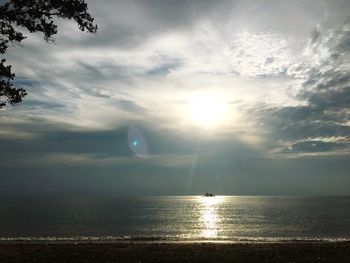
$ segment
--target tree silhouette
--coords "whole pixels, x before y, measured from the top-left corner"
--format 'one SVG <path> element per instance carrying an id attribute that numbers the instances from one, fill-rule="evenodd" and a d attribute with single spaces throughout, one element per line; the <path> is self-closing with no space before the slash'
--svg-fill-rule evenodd
<path id="1" fill-rule="evenodd" d="M 90 33 L 95 33 L 97 29 L 97 25 L 93 24 L 94 18 L 87 12 L 88 8 L 84 0 L 9 0 L 0 6 L 0 54 L 5 54 L 9 45 L 13 45 L 21 43 L 26 37 L 18 29 L 22 27 L 27 29 L 30 33 L 37 32 L 42 32 L 46 41 L 49 42 L 54 42 L 53 36 L 57 33 L 57 26 L 53 18 L 71 19 L 75 21 L 81 31 L 86 31 Z M 24 89 L 14 87 L 12 82 L 15 76 L 11 71 L 11 65 L 5 65 L 6 60 L 1 58 L 0 67 L 0 109 L 8 103 L 13 104 L 21 103 L 23 97 L 27 95 Z"/>

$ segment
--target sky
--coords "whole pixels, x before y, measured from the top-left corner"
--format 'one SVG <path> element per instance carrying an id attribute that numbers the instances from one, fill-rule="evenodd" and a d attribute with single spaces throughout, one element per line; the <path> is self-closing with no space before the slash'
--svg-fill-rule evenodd
<path id="1" fill-rule="evenodd" d="M 315 0 L 297 1 L 266 0 L 262 1 L 242 0 L 177 0 L 109 0 L 91 1 L 87 5 L 98 26 L 97 34 L 88 34 L 79 31 L 77 25 L 70 21 L 58 20 L 59 28 L 54 44 L 47 44 L 40 34 L 31 34 L 18 46 L 11 47 L 6 54 L 6 58 L 16 75 L 15 85 L 28 91 L 28 95 L 21 104 L 0 110 L 0 197 L 38 197 L 202 194 L 208 191 L 224 195 L 350 195 L 350 2 L 346 0 Z"/>

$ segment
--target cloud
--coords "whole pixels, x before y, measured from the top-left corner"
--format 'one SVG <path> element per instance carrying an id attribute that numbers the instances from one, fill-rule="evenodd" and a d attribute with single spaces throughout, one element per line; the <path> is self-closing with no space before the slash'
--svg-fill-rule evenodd
<path id="1" fill-rule="evenodd" d="M 347 115 L 346 111 L 348 74 L 348 24 L 340 25 L 341 30 L 333 28 L 345 17 L 346 2 L 338 1 L 333 5 L 322 5 L 315 10 L 313 1 L 299 2 L 295 5 L 273 1 L 265 5 L 248 1 L 220 1 L 214 4 L 210 1 L 182 1 L 175 3 L 171 1 L 107 1 L 103 6 L 92 1 L 88 6 L 100 25 L 100 31 L 94 36 L 79 33 L 73 23 L 59 21 L 61 31 L 57 38 L 57 45 L 45 45 L 39 34 L 30 36 L 24 47 L 8 54 L 18 72 L 17 85 L 28 89 L 29 95 L 23 105 L 24 113 L 16 112 L 18 118 L 38 117 L 51 121 L 73 125 L 78 129 L 113 129 L 134 121 L 141 122 L 185 133 L 192 127 L 185 117 L 188 112 L 185 105 L 192 94 L 213 90 L 227 98 L 227 102 L 239 100 L 240 104 L 230 104 L 230 123 L 221 129 L 227 134 L 251 130 L 251 137 L 264 133 L 254 122 L 257 116 L 245 110 L 264 103 L 268 109 L 263 120 L 264 125 L 281 126 L 286 136 L 300 131 L 299 138 L 305 132 L 307 136 L 331 136 L 338 131 L 340 136 L 347 132 Z M 281 132 L 275 131 L 275 139 L 284 138 Z M 295 121 L 295 125 L 291 123 L 278 123 L 288 119 Z M 293 15 L 285 15 L 285 10 L 290 10 Z M 263 15 L 257 17 L 252 15 L 257 12 Z M 328 21 L 324 20 L 328 11 Z M 338 15 L 334 18 L 335 9 Z"/>
<path id="2" fill-rule="evenodd" d="M 147 181 L 147 193 L 163 187 L 177 194 L 187 182 L 190 169 L 195 163 L 193 192 L 201 190 L 200 185 L 213 185 L 223 192 L 252 193 L 278 193 L 280 187 L 288 192 L 288 185 L 283 183 L 283 179 L 292 182 L 294 168 L 304 175 L 310 174 L 310 181 L 299 177 L 293 189 L 297 190 L 315 181 L 314 175 L 323 174 L 325 157 L 333 158 L 331 162 L 341 165 L 334 176 L 346 185 L 346 161 L 350 153 L 349 84 L 349 1 L 341 0 L 321 3 L 315 0 L 287 2 L 275 0 L 266 2 L 230 0 L 209 1 L 107 0 L 88 2 L 89 8 L 99 26 L 96 36 L 80 33 L 73 22 L 59 20 L 59 31 L 55 45 L 46 44 L 40 34 L 31 34 L 23 43 L 23 47 L 10 48 L 6 55 L 16 74 L 16 85 L 27 89 L 29 94 L 21 105 L 1 111 L 0 151 L 1 165 L 9 173 L 15 168 L 15 178 L 42 176 L 46 172 L 55 183 L 60 176 L 74 175 L 81 178 L 74 183 L 77 189 L 84 175 L 95 184 L 113 192 L 112 185 L 122 192 L 132 188 L 142 192 L 142 182 Z M 229 109 L 222 124 L 212 128 L 200 127 L 189 117 L 192 98 L 202 94 L 220 98 Z M 128 144 L 127 133 L 130 125 L 137 128 L 147 141 L 149 148 L 148 158 L 142 159 L 135 157 Z M 328 177 L 323 185 L 337 185 Z M 106 177 L 111 184 L 101 182 L 98 175 Z M 304 158 L 313 163 L 312 167 L 306 162 Z M 221 180 L 222 187 L 216 183 Z"/>
<path id="3" fill-rule="evenodd" d="M 294 67 L 300 73 L 291 71 L 296 76 L 301 78 L 303 82 L 297 95 L 301 100 L 306 101 L 304 105 L 291 106 L 285 107 L 270 107 L 266 105 L 261 106 L 262 117 L 265 127 L 269 132 L 277 153 L 320 153 L 329 152 L 329 154 L 339 153 L 340 154 L 348 154 L 350 149 L 349 139 L 350 129 L 350 105 L 350 80 L 349 76 L 350 70 L 350 55 L 346 47 L 350 37 L 349 25 L 347 22 L 336 30 L 330 29 L 323 32 L 319 31 L 315 34 L 310 42 L 311 47 L 306 47 L 306 49 L 314 49 L 310 57 L 307 57 L 306 61 L 300 61 Z M 331 137 L 335 138 L 332 142 L 326 141 L 320 141 L 316 138 L 328 138 Z M 277 147 L 281 147 L 280 151 Z"/>

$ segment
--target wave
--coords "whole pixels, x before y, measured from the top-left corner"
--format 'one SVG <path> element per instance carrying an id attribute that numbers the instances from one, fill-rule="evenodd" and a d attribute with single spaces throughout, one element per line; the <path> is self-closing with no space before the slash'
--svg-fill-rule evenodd
<path id="1" fill-rule="evenodd" d="M 350 242 L 350 237 L 231 237 L 209 238 L 194 237 L 174 236 L 166 236 L 168 237 L 160 236 L 78 236 L 76 237 L 0 237 L 0 242 L 47 242 L 62 242 L 75 243 L 73 242 L 86 243 L 92 243 L 99 242 L 103 243 L 128 241 L 131 242 L 230 242 L 234 243 L 253 242 L 262 242 L 260 243 L 269 242 L 330 242 Z"/>

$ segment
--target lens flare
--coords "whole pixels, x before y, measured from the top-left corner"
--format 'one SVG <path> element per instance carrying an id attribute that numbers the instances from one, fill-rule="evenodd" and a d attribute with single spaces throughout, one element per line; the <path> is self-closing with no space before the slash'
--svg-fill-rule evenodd
<path id="1" fill-rule="evenodd" d="M 148 146 L 146 141 L 144 137 L 140 131 L 134 126 L 130 126 L 128 130 L 128 143 L 131 150 L 136 156 L 143 158 L 147 158 L 148 156 Z"/>

